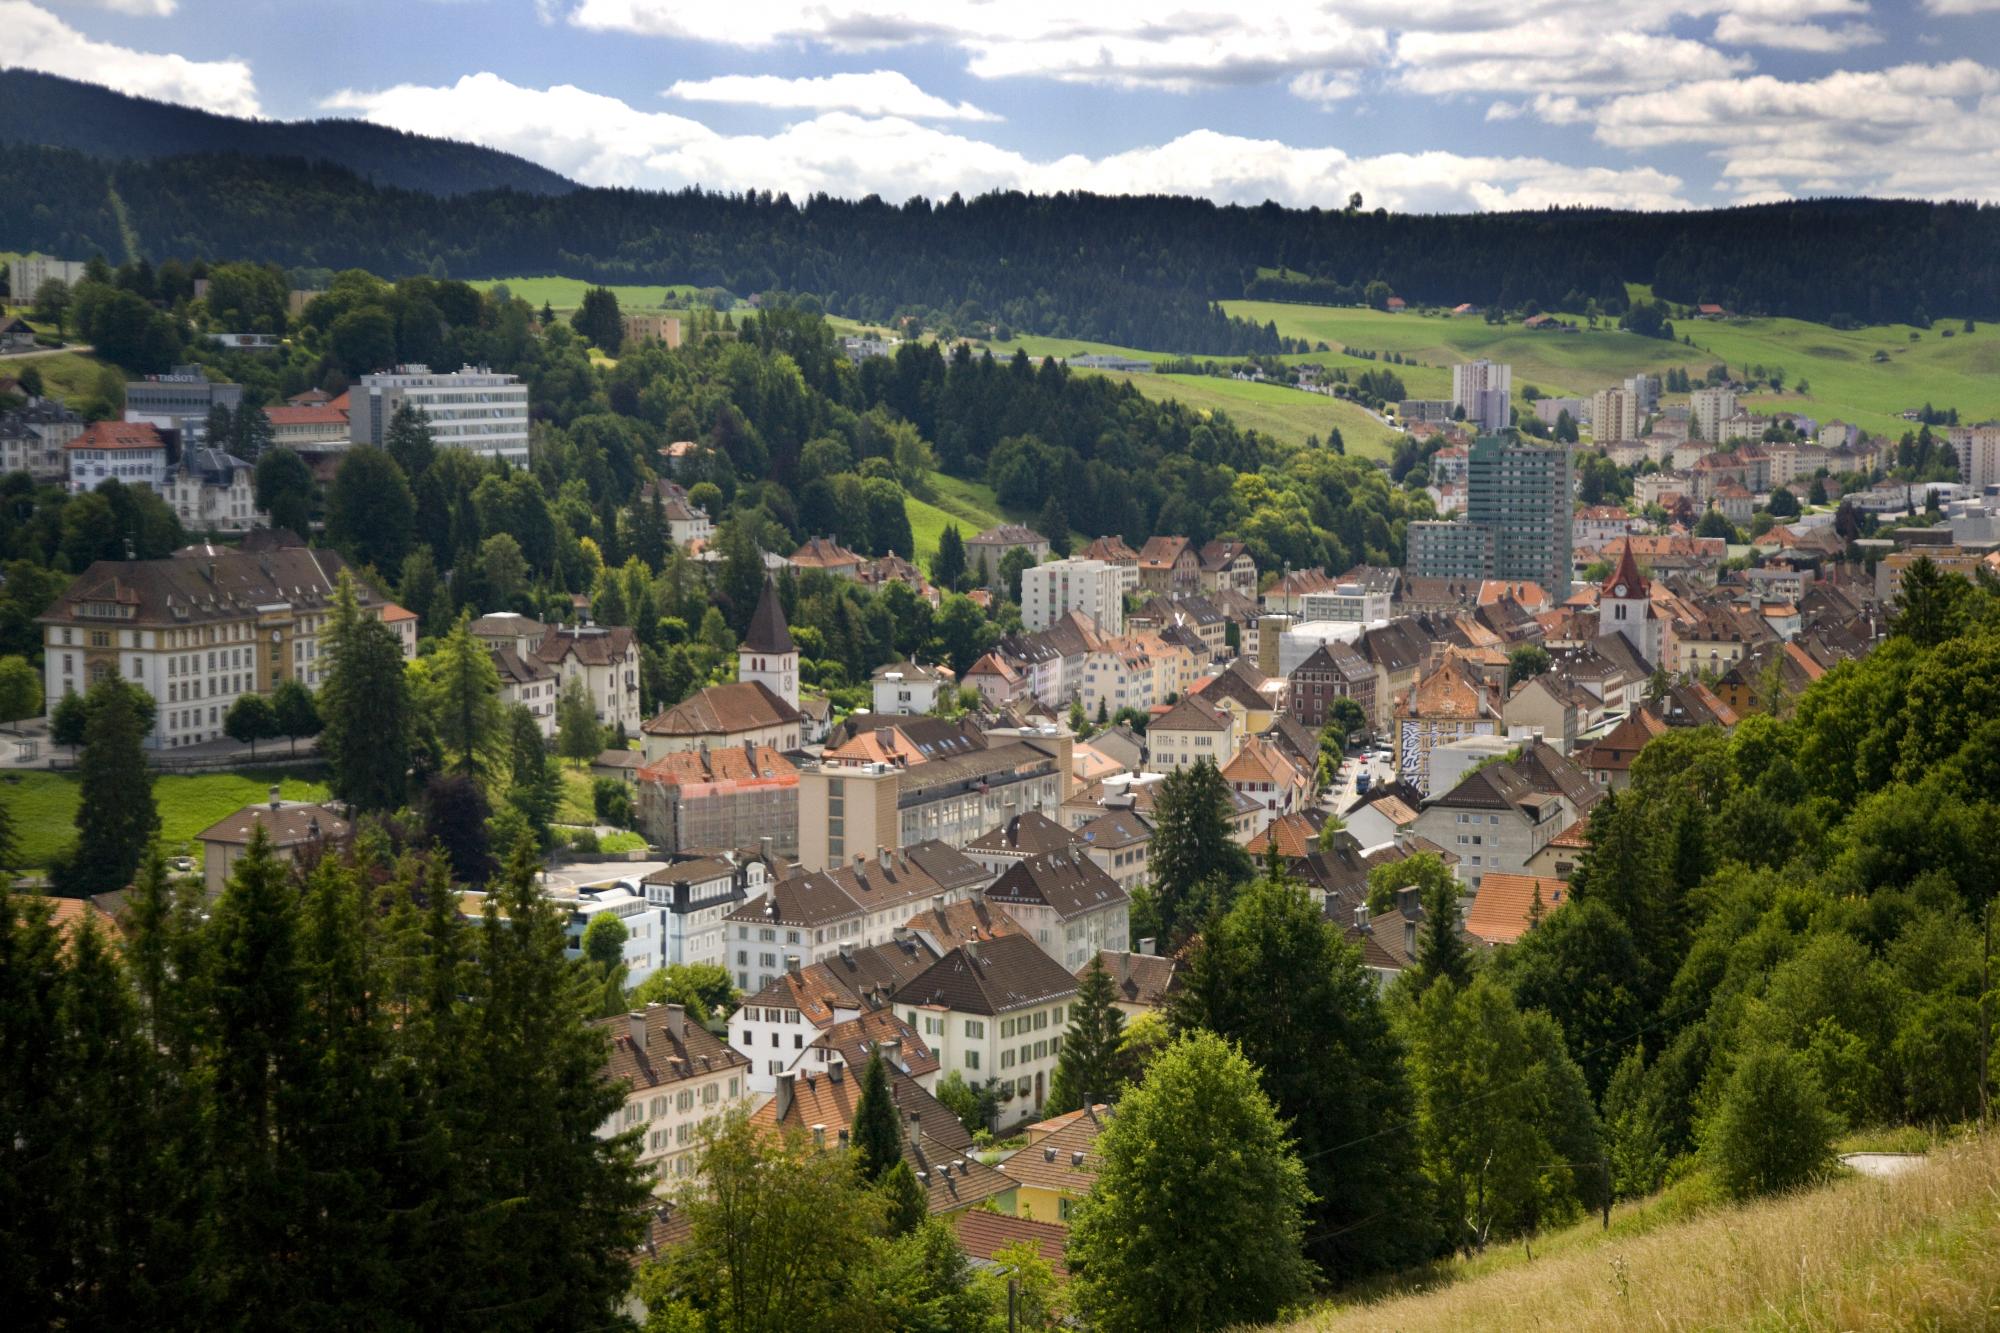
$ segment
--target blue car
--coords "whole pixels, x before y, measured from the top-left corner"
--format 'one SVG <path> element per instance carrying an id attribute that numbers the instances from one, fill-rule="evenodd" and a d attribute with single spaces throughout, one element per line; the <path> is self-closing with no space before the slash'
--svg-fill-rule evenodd
<path id="1" fill-rule="evenodd" d="M 1371 777 L 1368 773 L 1364 772 L 1356 778 L 1355 789 L 1357 795 L 1366 794 L 1370 787 Z"/>

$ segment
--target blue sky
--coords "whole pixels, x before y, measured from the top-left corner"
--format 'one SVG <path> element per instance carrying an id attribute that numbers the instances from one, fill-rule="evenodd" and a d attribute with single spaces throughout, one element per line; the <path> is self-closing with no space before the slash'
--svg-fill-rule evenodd
<path id="1" fill-rule="evenodd" d="M 1234 201 L 1337 206 L 1358 189 L 1370 206 L 1447 212 L 1576 202 L 1665 209 L 1834 193 L 2000 200 L 2000 0 L 1147 0 L 321 0 L 0 0 L 0 59 L 216 110 L 281 118 L 339 114 L 503 147 L 586 183 L 939 197 L 994 188 L 1171 191 Z"/>

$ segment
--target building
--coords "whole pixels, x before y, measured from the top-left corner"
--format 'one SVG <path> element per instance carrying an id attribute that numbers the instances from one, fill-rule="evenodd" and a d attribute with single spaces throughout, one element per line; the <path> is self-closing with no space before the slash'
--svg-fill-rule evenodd
<path id="1" fill-rule="evenodd" d="M 90 425 L 63 446 L 68 490 L 75 495 L 96 490 L 107 481 L 115 480 L 127 486 L 143 486 L 156 492 L 162 490 L 170 458 L 168 448 L 158 429 L 150 423 L 101 421 Z"/>
<path id="2" fill-rule="evenodd" d="M 1525 874 L 1530 861 L 1590 808 L 1601 794 L 1582 770 L 1544 743 L 1531 740 L 1522 746 L 1520 757 L 1512 761 L 1488 764 L 1465 775 L 1450 790 L 1426 803 L 1415 824 L 1416 834 L 1457 856 L 1456 874 L 1476 893 L 1486 873 Z"/>
<path id="3" fill-rule="evenodd" d="M 945 1071 L 959 1071 L 969 1084 L 990 1083 L 1001 1098 L 1000 1128 L 1009 1128 L 1035 1118 L 1045 1103 L 1077 985 L 1073 975 L 1024 934 L 961 944 L 900 988 L 892 1001 L 897 1014 L 936 1048 Z"/>
<path id="4" fill-rule="evenodd" d="M 701 1141 L 698 1130 L 709 1122 L 748 1104 L 748 1060 L 687 1017 L 683 1005 L 653 1005 L 639 1011 L 595 1021 L 594 1025 L 608 1037 L 607 1072 L 612 1082 L 625 1088 L 625 1101 L 596 1132 L 602 1139 L 637 1130 L 640 1136 L 638 1161 L 663 1189 L 681 1182 L 692 1172 Z"/>
<path id="5" fill-rule="evenodd" d="M 1483 435 L 1469 448 L 1466 519 L 1454 524 L 1427 522 L 1409 524 L 1409 574 L 1410 578 L 1493 578 L 1534 582 L 1558 599 L 1569 595 L 1572 557 L 1572 451 L 1565 446 L 1549 447 Z"/>
<path id="6" fill-rule="evenodd" d="M 1397 703 L 1395 725 L 1396 772 L 1400 780 L 1427 796 L 1431 789 L 1430 756 L 1434 749 L 1471 736 L 1496 736 L 1503 725 L 1490 688 L 1463 657 L 1449 652 L 1437 668 L 1422 676 Z"/>
<path id="7" fill-rule="evenodd" d="M 1113 1113 L 1109 1105 L 1099 1103 L 1026 1127 L 1026 1144 L 1000 1164 L 1000 1170 L 1017 1183 L 1016 1215 L 1034 1222 L 1069 1225 L 1075 1205 L 1092 1191 L 1101 1160 L 1095 1146 L 1099 1134 Z"/>
<path id="8" fill-rule="evenodd" d="M 294 545 L 272 545 L 255 552 L 195 544 L 159 561 L 96 561 L 39 617 L 45 650 L 45 710 L 51 712 L 66 693 L 85 691 L 99 679 L 118 675 L 148 690 L 158 705 L 149 745 L 171 748 L 222 739 L 222 719 L 236 699 L 245 693 L 268 694 L 287 678 L 315 688 L 322 682 L 321 641 L 332 615 L 335 586 L 345 565 L 337 553 Z M 354 591 L 364 613 L 385 621 L 406 614 L 357 580 Z M 405 657 L 414 657 L 414 636 L 398 635 Z"/>
<path id="9" fill-rule="evenodd" d="M 794 570 L 804 572 L 816 570 L 838 578 L 857 580 L 867 561 L 865 557 L 843 546 L 836 539 L 820 536 L 812 536 L 787 560 Z"/>
<path id="10" fill-rule="evenodd" d="M 525 707 L 534 718 L 538 729 L 544 739 L 553 739 L 556 734 L 556 707 L 560 690 L 560 679 L 556 669 L 538 660 L 531 647 L 525 655 L 511 644 L 488 642 L 487 646 L 500 681 L 500 698 L 503 706 L 510 709 L 517 705 Z"/>
<path id="11" fill-rule="evenodd" d="M 1461 408 L 1468 426 L 1475 424 L 1479 433 L 1494 434 L 1511 426 L 1511 366 L 1481 359 L 1453 366 L 1452 402 L 1455 414 Z"/>
<path id="12" fill-rule="evenodd" d="M 1040 811 L 1014 816 L 966 845 L 963 851 L 993 876 L 1000 876 L 1025 860 L 1071 850 L 1076 840 L 1071 829 Z"/>
<path id="13" fill-rule="evenodd" d="M 1989 422 L 1974 426 L 1948 428 L 1948 438 L 1958 457 L 1961 482 L 1976 494 L 2000 483 L 2000 423 Z"/>
<path id="14" fill-rule="evenodd" d="M 1156 536 L 1148 539 L 1139 552 L 1137 566 L 1140 591 L 1160 597 L 1173 598 L 1197 593 L 1201 583 L 1201 567 L 1199 551 L 1188 538 L 1179 536 Z"/>
<path id="15" fill-rule="evenodd" d="M 1637 440 L 1641 436 L 1645 412 L 1638 396 L 1626 388 L 1608 388 L 1593 394 L 1590 411 L 1594 438 L 1599 445 Z"/>
<path id="16" fill-rule="evenodd" d="M 671 856 L 697 849 L 767 846 L 768 853 L 789 858 L 797 853 L 799 778 L 797 767 L 773 746 L 748 742 L 739 745 L 673 751 L 645 763 L 636 774 L 635 813 L 638 827 L 649 843 Z"/>
<path id="17" fill-rule="evenodd" d="M 560 679 L 559 691 L 568 687 L 570 680 L 581 680 L 602 726 L 633 734 L 640 730 L 639 643 L 629 626 L 549 626 L 534 651 L 538 661 L 555 671 Z"/>
<path id="18" fill-rule="evenodd" d="M 1652 603 L 1651 585 L 1633 557 L 1631 540 L 1626 538 L 1616 566 L 1599 589 L 1598 624 L 1600 633 L 1620 635 L 1644 662 L 1654 666 L 1663 665 L 1662 619 Z"/>
<path id="19" fill-rule="evenodd" d="M 54 280 L 72 288 L 84 280 L 87 267 L 85 261 L 68 261 L 33 253 L 13 259 L 10 266 L 10 289 L 16 302 L 32 301 L 43 284 Z"/>
<path id="20" fill-rule="evenodd" d="M 261 830 L 275 856 L 292 864 L 310 866 L 323 850 L 340 850 L 351 836 L 351 826 L 343 814 L 319 803 L 282 801 L 279 787 L 273 786 L 268 804 L 245 807 L 209 826 L 196 836 L 204 851 L 204 890 L 211 900 L 219 896 L 257 833 Z"/>
<path id="21" fill-rule="evenodd" d="M 678 317 L 658 312 L 642 312 L 622 312 L 623 345 L 635 347 L 644 343 L 659 343 L 670 349 L 679 347 L 682 342 L 681 322 Z"/>
<path id="22" fill-rule="evenodd" d="M 241 404 L 243 388 L 238 384 L 210 381 L 201 364 L 175 365 L 168 374 L 152 375 L 125 385 L 124 421 L 149 424 L 161 429 L 205 431 L 207 419 L 212 408 L 220 405 L 234 411 Z"/>
<path id="23" fill-rule="evenodd" d="M 1385 587 L 1372 587 L 1359 583 L 1343 582 L 1329 589 L 1305 593 L 1298 598 L 1300 620 L 1369 623 L 1389 620 L 1391 613 L 1391 592 Z"/>
<path id="24" fill-rule="evenodd" d="M 1218 706 L 1200 695 L 1187 695 L 1148 726 L 1146 770 L 1164 774 L 1206 759 L 1221 769 L 1233 759 L 1247 732 L 1243 715 L 1225 705 Z"/>
<path id="25" fill-rule="evenodd" d="M 23 318 L 0 315 L 0 354 L 11 354 L 32 351 L 35 346 L 35 332 Z"/>
<path id="26" fill-rule="evenodd" d="M 68 476 L 65 446 L 80 436 L 86 428 L 85 420 L 57 399 L 36 396 L 19 408 L 0 413 L 0 474 L 24 472 L 37 484 L 66 484 Z"/>
<path id="27" fill-rule="evenodd" d="M 349 419 L 346 409 L 328 404 L 307 405 L 274 405 L 262 409 L 271 427 L 273 444 L 302 453 L 325 453 L 345 450 L 351 444 Z"/>
<path id="28" fill-rule="evenodd" d="M 1074 829 L 1074 843 L 1129 896 L 1134 889 L 1144 886 L 1149 880 L 1150 845 L 1154 830 L 1152 822 L 1130 809 L 1112 808 Z"/>
<path id="29" fill-rule="evenodd" d="M 1123 596 L 1127 573 L 1121 568 L 1097 559 L 1070 558 L 1036 565 L 1022 571 L 1021 594 L 1022 622 L 1031 631 L 1044 629 L 1074 611 L 1089 616 L 1102 634 L 1117 636 L 1125 632 Z"/>
<path id="30" fill-rule="evenodd" d="M 1074 846 L 1017 860 L 984 891 L 985 902 L 1004 910 L 1039 947 L 1072 973 L 1100 950 L 1124 951 L 1128 946 L 1129 893 L 1082 848 Z"/>
<path id="31" fill-rule="evenodd" d="M 1690 395 L 1689 412 L 1690 433 L 1694 438 L 1711 443 L 1718 443 L 1725 438 L 1723 425 L 1737 414 L 1738 406 L 1735 390 L 1726 387 L 1711 387 L 1692 390 Z"/>
<path id="32" fill-rule="evenodd" d="M 1290 673 L 1286 707 L 1294 718 L 1314 731 L 1326 726 L 1333 701 L 1351 697 L 1362 710 L 1368 727 L 1375 725 L 1376 672 L 1366 659 L 1350 645 L 1332 639 L 1315 650 Z"/>
<path id="33" fill-rule="evenodd" d="M 1201 547 L 1198 553 L 1201 591 L 1210 596 L 1231 592 L 1254 601 L 1257 593 L 1258 572 L 1255 560 L 1245 543 L 1237 540 L 1213 540 Z"/>
<path id="34" fill-rule="evenodd" d="M 974 743 L 926 754 L 917 745 L 905 745 L 892 736 L 886 745 L 871 733 L 857 745 L 828 751 L 818 764 L 806 764 L 800 772 L 799 861 L 812 870 L 839 865 L 856 856 L 937 840 L 953 848 L 963 847 L 1014 816 L 1036 810 L 1053 815 L 1070 794 L 1072 737 L 1052 729 L 1045 733 L 986 733 L 983 745 Z"/>
<path id="35" fill-rule="evenodd" d="M 909 661 L 901 661 L 878 667 L 871 677 L 874 713 L 882 715 L 928 714 L 936 710 L 941 694 L 948 695 L 954 686 L 954 676 L 948 667 L 928 666 Z"/>
<path id="36" fill-rule="evenodd" d="M 1076 971 L 1080 984 L 1093 962 L 1100 962 L 1112 979 L 1114 990 L 1114 1005 L 1129 1019 L 1151 1012 L 1162 1012 L 1183 984 L 1181 959 L 1151 953 L 1154 940 L 1139 940 L 1139 950 L 1123 952 L 1102 952 Z"/>
<path id="37" fill-rule="evenodd" d="M 772 869 L 764 858 L 725 853 L 674 862 L 643 877 L 638 887 L 648 907 L 657 911 L 661 920 L 659 966 L 709 964 L 727 967 L 728 929 L 724 919 L 752 896 L 768 891 Z"/>
<path id="38" fill-rule="evenodd" d="M 887 1015 L 891 1030 L 884 1030 L 878 1018 L 868 1024 L 873 1041 L 882 1048 L 894 1079 L 900 1075 L 934 1087 L 938 1063 L 934 1052 L 887 1007 L 895 990 L 942 955 L 914 932 L 904 931 L 887 943 L 871 947 L 843 942 L 818 962 L 806 963 L 796 955 L 760 987 L 746 992 L 746 999 L 730 1020 L 729 1042 L 751 1062 L 750 1086 L 753 1093 L 768 1095 L 776 1089 L 778 1076 L 811 1060 L 807 1068 L 819 1073 L 829 1062 L 809 1055 L 829 1034 L 839 1041 L 842 1025 Z M 740 952 L 751 942 L 738 938 L 732 943 Z"/>
<path id="39" fill-rule="evenodd" d="M 984 530 L 964 540 L 968 568 L 976 574 L 984 570 L 984 586 L 995 591 L 1003 590 L 1004 584 L 1000 577 L 1001 562 L 1010 551 L 1023 550 L 1036 566 L 1046 560 L 1050 553 L 1050 545 L 1047 538 L 1022 525 L 1016 524 L 1003 524 Z"/>
<path id="40" fill-rule="evenodd" d="M 1407 565 L 1409 580 L 1477 580 L 1493 577 L 1495 566 L 1495 534 L 1491 528 L 1462 521 L 1416 520 L 1407 525 Z"/>
<path id="41" fill-rule="evenodd" d="M 1489 945 L 1515 943 L 1568 899 L 1568 885 L 1564 880 L 1525 874 L 1489 873 L 1483 878 L 1465 922 L 1466 931 Z"/>
<path id="42" fill-rule="evenodd" d="M 186 529 L 238 534 L 269 525 L 269 514 L 255 506 L 254 468 L 245 461 L 221 450 L 198 445 L 184 446 L 180 460 L 168 467 L 163 476 L 160 494 Z"/>
<path id="43" fill-rule="evenodd" d="M 435 372 L 422 364 L 412 364 L 364 376 L 350 391 L 350 440 L 356 444 L 382 445 L 396 410 L 406 402 L 425 416 L 437 447 L 461 449 L 524 466 L 528 463 L 528 389 L 517 376 L 468 366 L 449 373 Z"/>

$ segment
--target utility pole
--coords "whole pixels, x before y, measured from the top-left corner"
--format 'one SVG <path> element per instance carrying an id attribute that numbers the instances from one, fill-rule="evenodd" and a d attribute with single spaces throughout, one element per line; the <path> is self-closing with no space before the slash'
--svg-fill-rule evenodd
<path id="1" fill-rule="evenodd" d="M 1019 1281 L 1018 1277 L 1009 1276 L 1007 1290 L 1008 1298 L 1008 1333 L 1018 1333 L 1017 1322 L 1017 1302 L 1019 1286 Z"/>
<path id="2" fill-rule="evenodd" d="M 1990 1117 L 1989 1088 L 1989 1050 L 1991 1041 L 1990 1020 L 1990 966 L 1992 947 L 1992 896 L 1991 892 L 1983 910 L 1982 986 L 1980 1000 L 1981 1031 L 1979 1083 L 1980 1121 L 1983 1132 L 1989 1127 Z"/>
<path id="3" fill-rule="evenodd" d="M 1602 1189 L 1602 1229 L 1608 1231 L 1610 1219 L 1612 1198 L 1612 1180 L 1607 1151 L 1600 1154 L 1600 1165 Z"/>

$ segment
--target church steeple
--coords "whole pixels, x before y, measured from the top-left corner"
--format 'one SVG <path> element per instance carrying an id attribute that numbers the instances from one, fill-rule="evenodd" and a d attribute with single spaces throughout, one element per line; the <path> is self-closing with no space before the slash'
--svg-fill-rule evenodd
<path id="1" fill-rule="evenodd" d="M 1661 666 L 1661 624 L 1650 597 L 1650 583 L 1638 567 L 1628 535 L 1616 567 L 1600 587 L 1598 606 L 1599 634 L 1620 634 L 1649 665 Z"/>
<path id="2" fill-rule="evenodd" d="M 739 646 L 738 681 L 759 681 L 795 709 L 798 705 L 798 651 L 789 631 L 774 579 L 767 573 L 764 586 L 746 634 Z"/>

